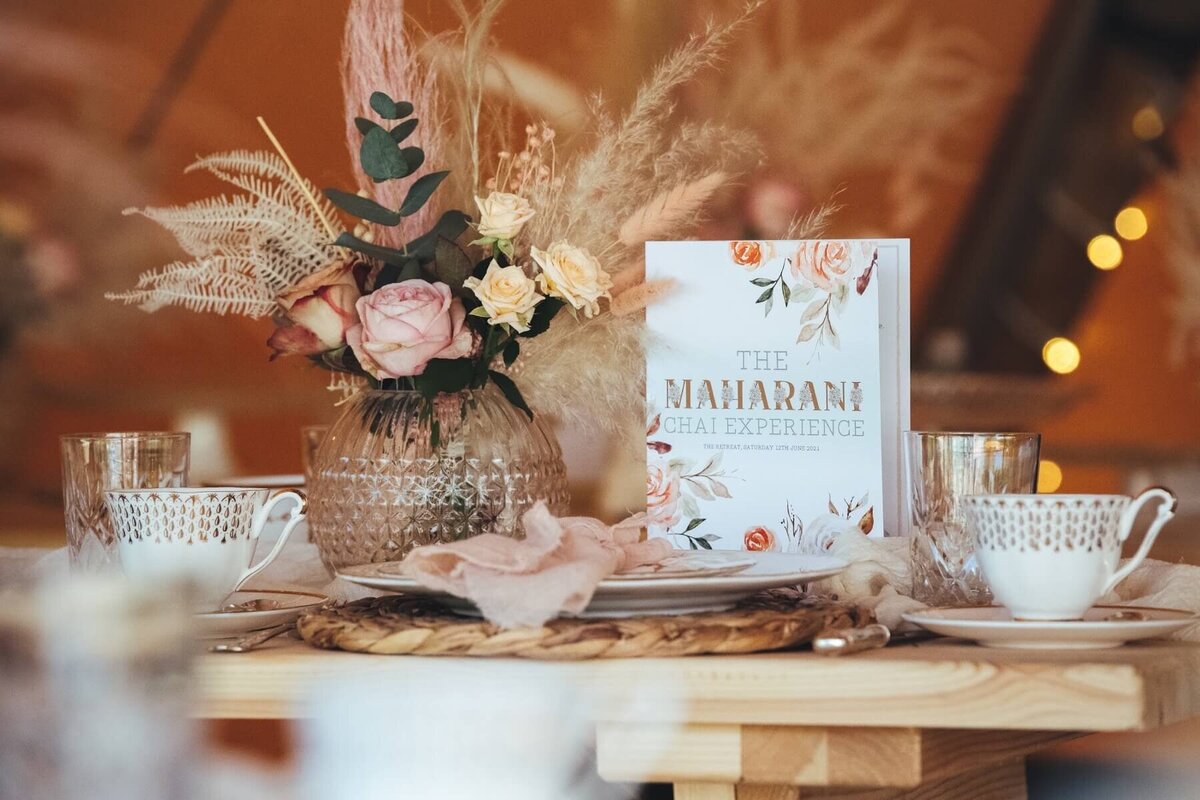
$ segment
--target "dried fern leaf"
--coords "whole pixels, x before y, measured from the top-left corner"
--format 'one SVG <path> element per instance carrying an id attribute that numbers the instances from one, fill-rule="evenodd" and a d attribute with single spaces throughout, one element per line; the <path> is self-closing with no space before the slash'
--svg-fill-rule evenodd
<path id="1" fill-rule="evenodd" d="M 255 276 L 245 271 L 245 265 L 241 260 L 215 257 L 198 261 L 188 262 L 177 261 L 158 270 L 152 270 L 142 275 L 136 288 L 127 292 L 105 294 L 107 299 L 130 304 L 137 304 L 143 311 L 152 312 L 166 306 L 179 306 L 197 313 L 236 314 L 256 318 L 270 314 L 275 308 L 274 296 L 263 291 L 261 283 Z"/>

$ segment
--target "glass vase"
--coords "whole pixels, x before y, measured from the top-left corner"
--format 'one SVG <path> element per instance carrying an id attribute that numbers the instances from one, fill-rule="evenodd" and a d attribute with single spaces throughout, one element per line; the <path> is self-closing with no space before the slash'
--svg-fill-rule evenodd
<path id="1" fill-rule="evenodd" d="M 490 384 L 483 389 L 443 395 L 430 400 L 413 391 L 365 390 L 352 397 L 315 452 L 308 496 L 310 534 L 327 568 L 401 559 L 415 546 L 456 541 L 487 532 L 512 537 L 520 535 L 522 515 L 540 499 L 556 515 L 565 515 L 570 502 L 560 444 L 539 417 L 530 420 Z"/>

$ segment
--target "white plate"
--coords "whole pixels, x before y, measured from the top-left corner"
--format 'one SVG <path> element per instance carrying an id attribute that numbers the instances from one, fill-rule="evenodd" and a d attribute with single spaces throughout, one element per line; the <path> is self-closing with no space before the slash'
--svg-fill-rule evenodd
<path id="1" fill-rule="evenodd" d="M 1059 621 L 1020 621 L 1012 619 L 1010 613 L 1002 607 L 936 608 L 910 612 L 903 615 L 905 620 L 942 635 L 973 640 L 987 647 L 1023 649 L 1103 649 L 1117 647 L 1129 641 L 1165 636 L 1195 623 L 1199 616 L 1192 611 L 1133 606 L 1096 606 L 1087 612 L 1083 620 Z M 1115 614 L 1140 614 L 1143 619 L 1113 619 Z"/>
<path id="2" fill-rule="evenodd" d="M 198 636 L 205 639 L 231 637 L 285 623 L 295 619 L 303 612 L 318 607 L 328 601 L 328 597 L 317 593 L 309 592 L 273 590 L 255 591 L 247 590 L 233 593 L 225 601 L 226 605 L 246 602 L 259 599 L 278 606 L 260 611 L 210 612 L 193 615 L 193 627 Z"/>
<path id="3" fill-rule="evenodd" d="M 737 574 L 682 577 L 662 575 L 632 579 L 615 577 L 601 581 L 587 609 L 577 616 L 587 618 L 608 618 L 641 615 L 672 615 L 726 610 L 744 598 L 763 590 L 796 585 L 838 574 L 848 566 L 845 561 L 828 556 L 799 554 L 761 553 L 747 556 L 754 559 L 754 564 Z M 370 588 L 413 595 L 436 597 L 448 607 L 461 613 L 478 615 L 478 610 L 468 601 L 423 586 L 414 580 L 396 575 L 397 561 L 343 568 L 337 573 L 340 578 Z"/>
<path id="4" fill-rule="evenodd" d="M 277 474 L 275 475 L 248 475 L 223 477 L 216 480 L 200 482 L 205 487 L 238 487 L 275 489 L 276 488 L 303 488 L 305 484 L 305 478 L 303 474 Z"/>

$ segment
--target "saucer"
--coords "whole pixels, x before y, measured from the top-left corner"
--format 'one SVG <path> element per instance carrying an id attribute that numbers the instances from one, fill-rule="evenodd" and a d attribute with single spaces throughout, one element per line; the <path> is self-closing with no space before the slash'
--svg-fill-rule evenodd
<path id="1" fill-rule="evenodd" d="M 1087 612 L 1082 620 L 1050 621 L 1015 621 L 1005 607 L 932 608 L 903 614 L 905 620 L 941 635 L 973 640 L 986 647 L 1021 649 L 1100 649 L 1113 648 L 1134 640 L 1162 637 L 1195 623 L 1200 615 L 1186 610 L 1131 606 L 1095 606 Z M 1135 619 L 1119 619 L 1114 617 L 1122 614 L 1142 617 Z"/>
<path id="2" fill-rule="evenodd" d="M 306 482 L 304 474 L 269 474 L 267 475 L 243 475 L 223 477 L 215 481 L 201 481 L 201 485 L 207 487 L 238 487 L 275 489 L 280 488 L 303 488 Z"/>
<path id="3" fill-rule="evenodd" d="M 327 602 L 330 598 L 315 592 L 271 590 L 257 591 L 246 590 L 234 592 L 225 601 L 225 606 L 259 600 L 273 607 L 252 611 L 218 611 L 193 614 L 193 629 L 198 637 L 208 639 L 233 637 L 249 632 L 279 625 L 297 618 L 302 612 L 316 608 Z"/>

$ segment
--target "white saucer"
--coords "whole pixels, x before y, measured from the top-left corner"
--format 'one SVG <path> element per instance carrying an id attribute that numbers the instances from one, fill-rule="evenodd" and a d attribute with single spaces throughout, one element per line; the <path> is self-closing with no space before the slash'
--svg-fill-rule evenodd
<path id="1" fill-rule="evenodd" d="M 1059 621 L 1015 621 L 1005 608 L 993 607 L 935 608 L 905 613 L 903 619 L 941 635 L 973 640 L 986 647 L 1025 649 L 1107 649 L 1140 639 L 1162 637 L 1195 623 L 1200 616 L 1192 611 L 1134 606 L 1095 606 L 1086 613 L 1083 620 Z M 1114 619 L 1114 614 L 1140 614 L 1141 619 Z"/>
<path id="2" fill-rule="evenodd" d="M 231 637 L 285 623 L 295 619 L 303 612 L 318 607 L 330 599 L 326 596 L 313 592 L 272 590 L 256 591 L 245 590 L 233 593 L 225 601 L 226 606 L 260 599 L 277 607 L 256 611 L 217 611 L 193 615 L 193 625 L 196 635 L 206 639 Z"/>
<path id="3" fill-rule="evenodd" d="M 844 560 L 822 555 L 763 553 L 750 554 L 736 553 L 738 557 L 752 558 L 754 564 L 735 574 L 716 574 L 677 576 L 665 573 L 632 577 L 615 576 L 601 581 L 587 609 L 577 616 L 585 618 L 614 618 L 644 615 L 673 615 L 726 610 L 744 598 L 763 590 L 797 585 L 840 573 L 848 565 Z M 470 602 L 423 586 L 412 579 L 397 574 L 399 562 L 383 562 L 340 569 L 337 575 L 346 580 L 370 588 L 413 595 L 436 597 L 448 607 L 460 613 L 478 616 L 479 612 Z"/>

